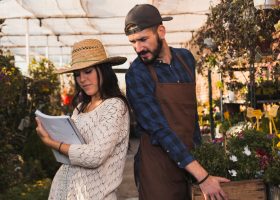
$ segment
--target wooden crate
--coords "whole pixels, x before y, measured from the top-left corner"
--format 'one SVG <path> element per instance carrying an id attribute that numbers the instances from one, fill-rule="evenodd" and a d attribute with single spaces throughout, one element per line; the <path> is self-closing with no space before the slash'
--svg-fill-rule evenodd
<path id="1" fill-rule="evenodd" d="M 232 181 L 228 183 L 223 183 L 221 184 L 223 189 L 228 196 L 229 200 L 267 200 L 266 194 L 266 190 L 265 185 L 262 180 L 257 179 L 255 180 L 236 181 Z M 195 185 L 192 188 L 192 200 L 204 200 L 204 198 L 200 189 L 199 186 Z"/>

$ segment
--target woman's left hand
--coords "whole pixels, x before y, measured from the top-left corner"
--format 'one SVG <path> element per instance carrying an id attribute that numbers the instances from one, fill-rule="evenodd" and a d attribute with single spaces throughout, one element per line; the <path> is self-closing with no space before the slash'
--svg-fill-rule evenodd
<path id="1" fill-rule="evenodd" d="M 38 135 L 44 144 L 45 143 L 47 145 L 49 145 L 52 140 L 47 132 L 43 127 L 40 120 L 38 120 L 40 119 L 36 117 L 35 120 L 36 118 L 37 125 L 36 130 Z"/>

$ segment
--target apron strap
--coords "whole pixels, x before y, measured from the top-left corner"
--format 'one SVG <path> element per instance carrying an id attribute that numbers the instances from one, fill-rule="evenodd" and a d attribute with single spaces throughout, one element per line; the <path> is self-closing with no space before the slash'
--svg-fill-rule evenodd
<path id="1" fill-rule="evenodd" d="M 153 80 L 156 82 L 158 82 L 158 78 L 154 68 L 153 69 L 153 65 L 149 64 L 147 66 L 149 70 Z"/>
<path id="2" fill-rule="evenodd" d="M 194 76 L 188 65 L 184 60 L 181 55 L 175 54 L 175 55 L 179 60 L 184 67 L 185 67 L 186 71 L 190 78 L 193 83 L 194 81 Z M 152 64 L 148 64 L 147 66 L 151 74 L 152 78 L 155 82 L 158 82 L 158 79 L 155 69 L 154 69 Z"/>
<path id="3" fill-rule="evenodd" d="M 176 56 L 183 65 L 187 71 L 187 72 L 190 77 L 193 82 L 194 80 L 194 76 L 188 65 L 184 60 L 181 55 L 177 54 L 175 54 Z"/>

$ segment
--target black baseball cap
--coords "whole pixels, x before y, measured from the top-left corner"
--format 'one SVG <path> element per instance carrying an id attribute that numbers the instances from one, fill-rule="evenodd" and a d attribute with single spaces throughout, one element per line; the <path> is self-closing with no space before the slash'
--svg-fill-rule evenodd
<path id="1" fill-rule="evenodd" d="M 161 16 L 158 9 L 154 6 L 150 4 L 138 4 L 133 7 L 128 13 L 125 19 L 125 28 L 124 30 L 126 35 L 128 35 L 141 31 L 145 29 L 162 23 L 162 21 L 169 21 L 173 19 L 173 17 L 161 17 Z"/>

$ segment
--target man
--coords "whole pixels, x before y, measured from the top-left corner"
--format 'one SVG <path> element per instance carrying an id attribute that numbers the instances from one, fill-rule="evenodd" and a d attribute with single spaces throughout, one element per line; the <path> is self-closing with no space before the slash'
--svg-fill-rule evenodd
<path id="1" fill-rule="evenodd" d="M 162 18 L 158 10 L 154 6 L 147 4 L 141 4 L 132 8 L 127 15 L 125 21 L 125 33 L 136 52 L 138 56 L 132 63 L 129 70 L 126 75 L 127 95 L 129 101 L 135 113 L 138 124 L 141 134 L 140 144 L 136 159 L 139 160 L 139 169 L 138 173 L 139 181 L 139 196 L 140 200 L 181 200 L 190 199 L 189 185 L 186 176 L 187 172 L 195 177 L 204 195 L 205 199 L 228 199 L 220 186 L 219 182 L 227 182 L 230 180 L 220 177 L 210 176 L 205 169 L 194 159 L 188 150 L 200 144 L 201 139 L 197 116 L 195 89 L 195 61 L 193 56 L 188 50 L 169 47 L 165 39 L 166 31 L 161 21 L 169 21 L 173 17 L 168 17 Z"/>

